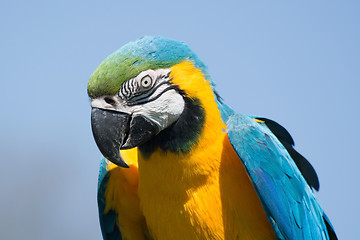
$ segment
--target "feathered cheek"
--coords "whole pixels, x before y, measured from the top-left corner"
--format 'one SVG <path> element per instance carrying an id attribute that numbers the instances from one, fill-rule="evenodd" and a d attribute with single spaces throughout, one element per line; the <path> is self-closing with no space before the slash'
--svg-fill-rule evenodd
<path id="1" fill-rule="evenodd" d="M 159 127 L 160 131 L 166 128 L 175 122 L 180 116 L 184 110 L 185 104 L 183 97 L 174 90 L 165 92 L 162 96 L 155 100 L 147 103 L 139 107 L 134 114 L 135 115 L 139 114 L 146 117 L 154 123 Z"/>

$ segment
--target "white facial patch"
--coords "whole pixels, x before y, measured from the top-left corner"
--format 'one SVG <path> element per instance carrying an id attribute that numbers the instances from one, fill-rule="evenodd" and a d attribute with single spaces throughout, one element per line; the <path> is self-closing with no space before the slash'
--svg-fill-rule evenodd
<path id="1" fill-rule="evenodd" d="M 161 130 L 165 129 L 177 120 L 180 116 L 185 108 L 185 103 L 183 98 L 176 90 L 172 89 L 163 93 L 160 97 L 153 101 L 140 105 L 132 106 L 131 109 L 134 115 L 141 115 L 146 117 L 154 123 L 158 125 Z"/>

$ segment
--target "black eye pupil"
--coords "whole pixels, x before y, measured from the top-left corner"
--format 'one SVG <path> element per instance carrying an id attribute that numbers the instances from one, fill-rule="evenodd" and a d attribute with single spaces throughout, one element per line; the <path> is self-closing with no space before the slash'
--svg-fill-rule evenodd
<path id="1" fill-rule="evenodd" d="M 152 80 L 150 76 L 146 76 L 142 78 L 141 81 L 141 85 L 145 88 L 151 87 L 150 86 L 152 82 Z"/>
<path id="2" fill-rule="evenodd" d="M 146 86 L 150 85 L 150 81 L 146 79 L 142 81 L 144 82 L 142 83 L 143 85 L 144 86 L 148 87 Z"/>

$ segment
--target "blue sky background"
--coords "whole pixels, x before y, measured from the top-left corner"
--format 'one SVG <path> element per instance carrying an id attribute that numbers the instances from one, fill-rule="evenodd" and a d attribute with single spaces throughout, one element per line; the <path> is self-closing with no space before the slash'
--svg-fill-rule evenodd
<path id="1" fill-rule="evenodd" d="M 0 9 L 0 104 L 1 109 L 0 132 L 1 173 L 0 178 L 0 239 L 101 239 L 98 221 L 96 197 L 98 167 L 100 154 L 93 140 L 90 125 L 90 108 L 86 90 L 88 78 L 102 60 L 125 43 L 145 35 L 161 35 L 187 42 L 206 64 L 219 92 L 227 103 L 239 112 L 268 117 L 277 121 L 287 128 L 295 139 L 296 147 L 313 164 L 320 178 L 320 191 L 316 196 L 331 220 L 340 239 L 358 239 L 360 207 L 359 167 L 360 105 L 360 8 L 359 1 L 215 1 L 185 1 L 180 2 L 162 1 L 68 1 L 2 1 Z"/>

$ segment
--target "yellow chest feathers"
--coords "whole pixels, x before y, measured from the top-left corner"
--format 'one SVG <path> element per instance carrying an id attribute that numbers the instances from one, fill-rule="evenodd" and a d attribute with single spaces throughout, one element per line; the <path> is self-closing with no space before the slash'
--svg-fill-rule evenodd
<path id="1" fill-rule="evenodd" d="M 179 85 L 190 97 L 199 99 L 205 111 L 204 125 L 199 140 L 189 153 L 178 154 L 158 149 L 149 156 L 144 156 L 139 152 L 139 187 L 138 192 L 140 203 L 150 234 L 157 240 L 200 239 L 275 239 L 274 233 L 250 180 L 240 160 L 231 145 L 226 133 L 226 126 L 222 121 L 210 86 L 202 74 L 189 63 L 185 62 L 172 68 L 171 73 L 174 83 Z M 181 78 L 186 75 L 186 79 Z"/>
<path id="2" fill-rule="evenodd" d="M 266 239 L 275 239 L 273 231 L 264 212 L 258 197 L 244 168 L 232 148 L 226 135 L 222 134 L 217 139 L 213 146 L 221 144 L 222 148 L 211 147 L 213 151 L 204 153 L 200 151 L 192 154 L 182 160 L 177 156 L 162 155 L 156 152 L 150 159 L 143 160 L 139 158 L 139 195 L 141 207 L 151 235 L 156 239 Z"/>

